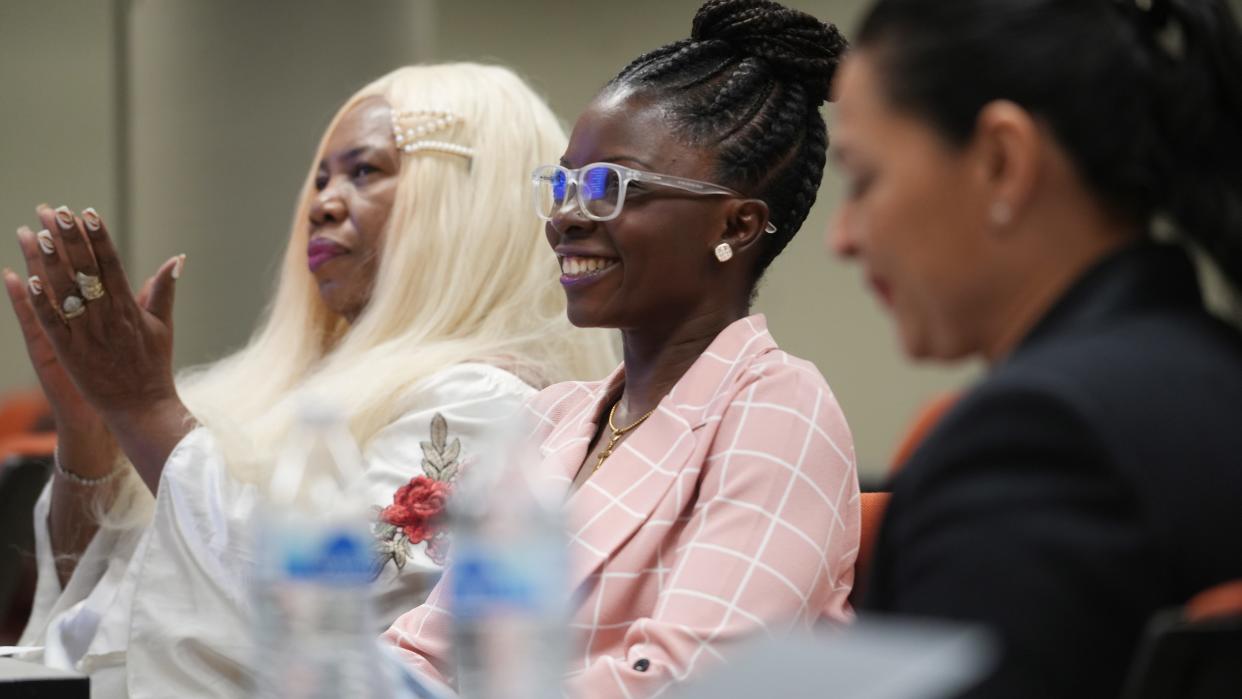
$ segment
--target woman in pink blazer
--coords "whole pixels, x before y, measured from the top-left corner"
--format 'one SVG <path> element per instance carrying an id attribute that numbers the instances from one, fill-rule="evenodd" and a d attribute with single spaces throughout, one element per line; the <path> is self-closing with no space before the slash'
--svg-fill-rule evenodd
<path id="1" fill-rule="evenodd" d="M 828 385 L 813 365 L 781 351 L 750 304 L 760 274 L 798 230 L 815 198 L 825 161 L 826 129 L 819 111 L 845 42 L 835 30 L 812 17 L 764 0 L 712 0 L 698 10 L 692 37 L 642 56 L 621 71 L 579 118 L 562 161 L 534 173 L 536 205 L 562 269 L 570 319 L 576 326 L 621 328 L 625 363 L 603 382 L 557 384 L 538 394 L 527 408 L 540 425 L 534 435 L 546 473 L 565 487 L 574 607 L 571 623 L 580 641 L 566 677 L 569 695 L 594 698 L 653 696 L 719 660 L 737 640 L 811 626 L 819 618 L 846 620 L 860 525 L 857 475 L 850 431 Z M 398 619 L 385 636 L 420 674 L 452 684 L 450 619 L 441 584 L 425 604 Z"/>

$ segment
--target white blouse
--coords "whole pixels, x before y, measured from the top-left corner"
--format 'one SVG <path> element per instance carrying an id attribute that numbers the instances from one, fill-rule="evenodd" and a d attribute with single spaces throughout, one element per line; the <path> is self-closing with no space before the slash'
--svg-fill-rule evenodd
<path id="1" fill-rule="evenodd" d="M 124 529 L 100 529 L 82 555 L 68 583 L 61 589 L 54 564 L 47 525 L 51 496 L 51 483 L 43 491 L 34 511 L 38 581 L 33 611 L 20 644 L 44 647 L 22 657 L 54 667 L 90 674 L 93 698 L 196 696 L 240 697 L 252 683 L 248 577 L 252 561 L 250 520 L 258 498 L 254 487 L 231 478 L 210 432 L 202 427 L 188 434 L 168 457 L 152 507 L 150 498 L 138 502 L 140 524 Z M 425 442 L 434 449 L 431 424 L 437 414 L 445 420 L 448 444 L 460 438 L 463 456 L 534 394 L 534 389 L 506 371 L 484 364 L 459 364 L 420 383 L 409 398 L 403 416 L 374 436 L 364 454 L 370 500 L 380 508 L 392 504 L 396 490 L 424 472 Z M 420 604 L 442 571 L 422 542 L 410 547 L 400 571 L 392 558 L 385 563 L 375 583 L 377 635 L 403 613 Z"/>

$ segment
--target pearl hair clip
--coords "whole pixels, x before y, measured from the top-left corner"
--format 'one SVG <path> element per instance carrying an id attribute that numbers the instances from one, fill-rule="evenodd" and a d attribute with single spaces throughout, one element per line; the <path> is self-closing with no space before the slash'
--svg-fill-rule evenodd
<path id="1" fill-rule="evenodd" d="M 460 156 L 469 159 L 474 156 L 474 148 L 428 137 L 448 130 L 465 121 L 461 115 L 445 110 L 420 109 L 410 111 L 394 112 L 392 116 L 392 125 L 395 144 L 403 153 L 410 154 L 421 151 L 436 151 Z"/>

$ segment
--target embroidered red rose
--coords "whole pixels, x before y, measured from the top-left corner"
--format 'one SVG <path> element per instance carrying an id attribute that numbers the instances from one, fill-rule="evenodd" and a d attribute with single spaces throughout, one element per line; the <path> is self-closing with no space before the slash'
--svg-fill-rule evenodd
<path id="1" fill-rule="evenodd" d="M 419 475 L 395 492 L 392 504 L 383 510 L 381 517 L 384 521 L 402 529 L 411 544 L 416 544 L 431 538 L 434 534 L 435 520 L 443 513 L 451 488 L 450 484 Z"/>
<path id="2" fill-rule="evenodd" d="M 448 426 L 444 417 L 436 413 L 431 422 L 430 441 L 420 443 L 424 456 L 421 464 L 424 473 L 414 477 L 394 493 L 392 504 L 383 508 L 375 507 L 379 515 L 374 530 L 377 551 L 376 576 L 380 573 L 389 560 L 393 561 L 400 572 L 411 553 L 410 547 L 426 541 L 426 553 L 433 562 L 443 565 L 449 549 L 448 535 L 440 529 L 440 519 L 444 511 L 460 466 L 461 443 L 459 439 L 448 440 Z"/>

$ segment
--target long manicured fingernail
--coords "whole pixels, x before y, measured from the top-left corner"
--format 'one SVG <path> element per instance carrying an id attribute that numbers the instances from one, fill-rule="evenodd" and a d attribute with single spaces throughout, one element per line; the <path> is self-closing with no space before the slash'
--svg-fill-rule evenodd
<path id="1" fill-rule="evenodd" d="M 46 229 L 41 229 L 36 235 L 39 246 L 45 255 L 51 255 L 55 253 L 55 245 L 51 233 Z"/>
<path id="2" fill-rule="evenodd" d="M 177 257 L 171 273 L 172 278 L 175 280 L 179 279 L 182 273 L 186 259 L 186 254 L 182 254 Z"/>
<path id="3" fill-rule="evenodd" d="M 38 276 L 31 276 L 27 281 L 27 285 L 30 292 L 33 296 L 40 296 L 43 292 L 43 288 L 42 283 Z"/>
<path id="4" fill-rule="evenodd" d="M 93 207 L 88 207 L 81 212 L 81 216 L 87 229 L 93 232 L 99 231 L 101 227 L 101 220 L 98 214 Z"/>
<path id="5" fill-rule="evenodd" d="M 65 206 L 60 206 L 54 211 L 57 223 L 61 230 L 66 231 L 73 229 L 75 221 L 73 213 Z"/>

